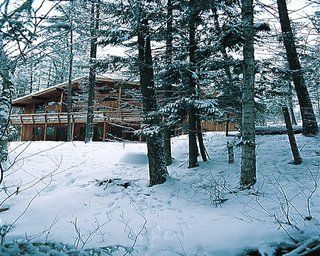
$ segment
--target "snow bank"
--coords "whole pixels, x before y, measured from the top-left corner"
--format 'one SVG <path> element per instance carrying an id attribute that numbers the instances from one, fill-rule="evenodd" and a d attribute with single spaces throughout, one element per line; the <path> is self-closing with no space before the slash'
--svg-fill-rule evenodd
<path id="1" fill-rule="evenodd" d="M 235 148 L 235 164 L 228 164 L 226 143 L 230 138 L 224 137 L 223 133 L 207 133 L 205 137 L 205 143 L 211 157 L 210 161 L 192 169 L 187 169 L 187 145 L 186 136 L 175 138 L 172 143 L 173 147 L 174 163 L 169 167 L 170 179 L 163 185 L 148 187 L 146 148 L 145 143 L 111 143 L 95 142 L 87 144 L 80 142 L 69 143 L 61 142 L 10 142 L 10 162 L 13 166 L 6 172 L 1 195 L 2 207 L 9 207 L 9 210 L 1 213 L 2 224 L 14 224 L 13 228 L 6 236 L 6 241 L 20 240 L 64 242 L 80 248 L 88 248 L 119 244 L 129 247 L 133 246 L 137 255 L 236 255 L 245 248 L 257 248 L 263 253 L 281 242 L 290 240 L 287 234 L 297 239 L 304 235 L 313 235 L 319 233 L 319 216 L 320 197 L 317 186 L 320 176 L 320 137 L 308 138 L 298 135 L 297 140 L 304 163 L 299 166 L 292 165 L 290 149 L 286 135 L 257 136 L 257 154 L 258 182 L 252 190 L 240 191 L 238 185 L 240 165 L 240 148 Z M 126 188 L 118 183 L 108 182 L 99 187 L 99 181 L 114 180 L 130 181 L 130 185 Z M 227 199 L 223 204 L 214 203 L 216 199 Z"/>

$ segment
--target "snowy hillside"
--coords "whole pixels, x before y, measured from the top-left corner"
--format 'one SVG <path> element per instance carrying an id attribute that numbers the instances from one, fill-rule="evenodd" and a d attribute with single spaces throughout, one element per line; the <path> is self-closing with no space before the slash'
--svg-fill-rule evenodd
<path id="1" fill-rule="evenodd" d="M 169 167 L 170 179 L 165 184 L 152 187 L 148 187 L 146 147 L 145 143 L 104 143 L 100 142 L 85 144 L 81 142 L 68 143 L 62 142 L 15 142 L 10 144 L 10 160 L 11 168 L 5 174 L 1 195 L 2 209 L 8 206 L 9 210 L 0 213 L 2 224 L 14 224 L 13 228 L 5 237 L 6 243 L 16 239 L 36 241 L 58 241 L 73 245 L 79 248 L 88 248 L 119 244 L 134 248 L 133 255 L 237 255 L 245 249 L 259 249 L 260 253 L 271 253 L 279 243 L 292 241 L 289 237 L 300 240 L 319 233 L 320 229 L 320 194 L 318 188 L 320 176 L 320 137 L 303 137 L 298 135 L 297 140 L 304 163 L 298 167 L 289 163 L 292 158 L 286 135 L 257 137 L 257 183 L 252 190 L 239 191 L 240 147 L 235 148 L 235 164 L 228 164 L 226 142 L 234 140 L 233 136 L 226 138 L 223 133 L 205 134 L 205 142 L 211 159 L 206 163 L 201 162 L 199 168 L 187 169 L 187 141 L 185 136 L 173 139 L 173 154 L 175 158 L 173 165 Z"/>

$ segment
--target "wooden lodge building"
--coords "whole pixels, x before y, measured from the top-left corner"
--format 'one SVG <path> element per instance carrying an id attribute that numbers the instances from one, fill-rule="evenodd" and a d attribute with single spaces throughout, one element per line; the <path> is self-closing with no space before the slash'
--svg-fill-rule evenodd
<path id="1" fill-rule="evenodd" d="M 133 140 L 139 139 L 133 133 L 133 131 L 140 128 L 141 121 L 140 120 L 139 109 L 141 105 L 139 96 L 140 94 L 140 88 L 139 83 L 124 81 L 101 76 L 96 76 L 96 82 L 94 104 L 94 140 L 111 140 L 119 138 Z M 22 141 L 40 140 L 65 141 L 67 136 L 67 93 L 68 83 L 65 82 L 13 100 L 12 106 L 21 108 L 20 113 L 11 115 L 10 121 L 12 125 L 20 126 L 20 136 Z M 72 109 L 71 116 L 73 136 L 73 140 L 84 140 L 86 127 L 87 111 L 88 79 L 82 77 L 72 80 L 71 84 L 72 90 Z"/>
<path id="2" fill-rule="evenodd" d="M 141 125 L 141 100 L 140 87 L 139 83 L 109 78 L 102 76 L 96 76 L 96 82 L 94 104 L 94 141 L 119 140 L 139 140 L 140 138 L 134 134 L 135 130 L 140 129 Z M 57 141 L 66 141 L 67 135 L 67 95 L 68 83 L 65 82 L 13 100 L 12 106 L 20 109 L 18 114 L 12 114 L 10 118 L 11 125 L 20 127 L 20 136 L 22 141 L 44 140 Z M 85 134 L 87 114 L 88 79 L 84 77 L 73 79 L 71 84 L 72 90 L 72 109 L 71 116 L 73 139 L 81 141 L 85 139 Z M 204 131 L 224 131 L 226 124 L 203 121 L 202 126 Z M 235 124 L 230 123 L 228 127 L 230 131 L 235 130 Z"/>

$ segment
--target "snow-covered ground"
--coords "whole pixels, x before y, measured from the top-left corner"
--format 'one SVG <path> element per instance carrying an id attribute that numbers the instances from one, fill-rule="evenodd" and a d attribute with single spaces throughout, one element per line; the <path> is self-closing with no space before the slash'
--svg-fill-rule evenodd
<path id="1" fill-rule="evenodd" d="M 205 137 L 205 143 L 211 158 L 207 163 L 200 162 L 199 168 L 187 169 L 187 137 L 183 136 L 173 139 L 173 154 L 175 159 L 173 165 L 169 167 L 170 179 L 164 184 L 148 188 L 148 178 L 146 148 L 145 143 L 109 143 L 95 142 L 87 144 L 80 142 L 69 143 L 61 142 L 15 142 L 10 144 L 10 162 L 12 166 L 5 174 L 1 195 L 1 207 L 10 207 L 8 211 L 0 213 L 2 224 L 14 224 L 14 228 L 6 236 L 6 242 L 15 239 L 34 239 L 34 241 L 59 241 L 80 247 L 94 247 L 118 244 L 134 247 L 136 255 L 235 255 L 247 248 L 257 248 L 262 252 L 270 252 L 279 242 L 290 242 L 289 236 L 298 240 L 320 233 L 320 194 L 318 188 L 320 176 L 320 137 L 311 138 L 298 135 L 297 139 L 303 160 L 303 165 L 297 166 L 289 163 L 292 158 L 286 135 L 257 137 L 257 183 L 252 190 L 239 191 L 240 147 L 235 148 L 235 164 L 228 164 L 226 143 L 233 140 L 233 136 L 226 138 L 223 133 L 207 133 Z M 116 179 L 116 181 L 99 186 L 98 181 Z M 129 181 L 128 188 L 118 185 Z"/>

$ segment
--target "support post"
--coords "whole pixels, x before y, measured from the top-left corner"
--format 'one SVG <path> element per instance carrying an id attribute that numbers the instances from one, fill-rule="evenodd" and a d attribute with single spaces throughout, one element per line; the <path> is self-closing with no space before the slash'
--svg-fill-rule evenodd
<path id="1" fill-rule="evenodd" d="M 46 141 L 47 137 L 47 117 L 45 113 L 44 118 L 45 122 L 44 127 L 44 141 Z"/>
<path id="2" fill-rule="evenodd" d="M 106 119 L 104 119 L 103 130 L 103 136 L 102 137 L 104 143 L 106 139 Z"/>
<path id="3" fill-rule="evenodd" d="M 20 116 L 21 127 L 20 134 L 20 140 L 23 141 L 24 139 L 24 130 L 25 130 L 22 116 Z"/>
<path id="4" fill-rule="evenodd" d="M 60 103 L 56 110 L 58 112 L 62 112 L 62 108 L 64 95 L 64 93 L 62 90 L 60 97 Z"/>
<path id="5" fill-rule="evenodd" d="M 75 119 L 73 113 L 72 115 L 72 126 L 71 139 L 73 142 L 74 137 L 75 123 Z"/>
<path id="6" fill-rule="evenodd" d="M 121 103 L 122 89 L 121 84 L 119 87 L 118 102 L 118 108 L 120 111 L 121 107 Z"/>

